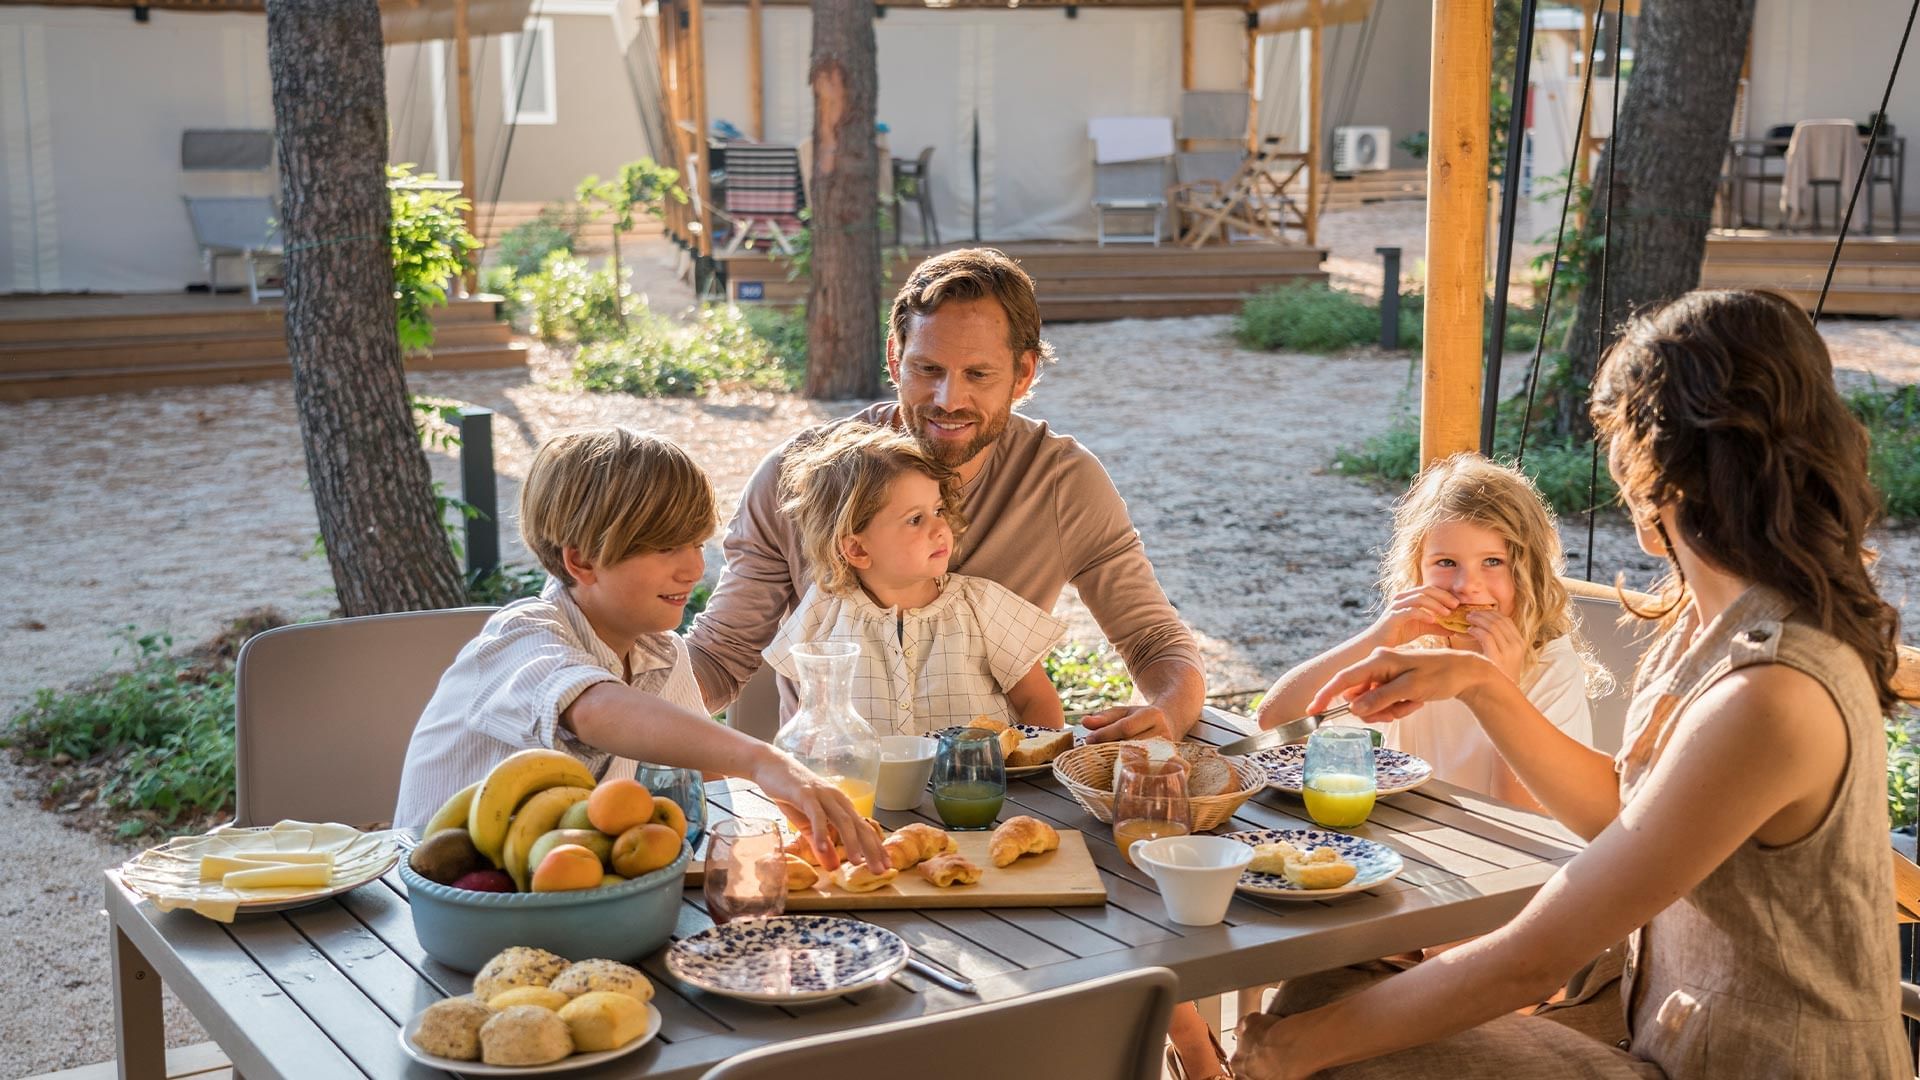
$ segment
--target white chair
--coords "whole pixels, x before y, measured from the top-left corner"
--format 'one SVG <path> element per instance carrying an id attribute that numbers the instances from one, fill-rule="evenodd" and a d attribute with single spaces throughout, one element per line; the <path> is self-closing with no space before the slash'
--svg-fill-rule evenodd
<path id="1" fill-rule="evenodd" d="M 390 820 L 396 803 L 405 754 L 413 729 L 446 668 L 496 608 L 472 607 L 360 617 L 286 626 L 260 633 L 245 644 L 236 659 L 236 825 L 266 825 L 288 818 L 363 825 Z"/>
<path id="2" fill-rule="evenodd" d="M 250 301 L 257 304 L 263 297 L 271 298 L 284 296 L 284 289 L 263 287 L 262 264 L 270 261 L 278 265 L 284 255 L 284 241 L 275 204 L 270 197 L 183 197 L 206 272 L 208 291 L 218 291 L 217 266 L 220 258 L 240 258 L 246 265 Z"/>
<path id="3" fill-rule="evenodd" d="M 1149 243 L 1157 247 L 1160 243 L 1167 203 L 1166 197 L 1168 161 L 1162 158 L 1141 161 L 1095 164 L 1095 193 L 1092 204 L 1095 212 L 1098 245 L 1104 246 L 1110 243 Z M 1108 219 L 1110 214 L 1149 217 L 1151 225 L 1144 231 L 1115 233 L 1110 231 Z"/>

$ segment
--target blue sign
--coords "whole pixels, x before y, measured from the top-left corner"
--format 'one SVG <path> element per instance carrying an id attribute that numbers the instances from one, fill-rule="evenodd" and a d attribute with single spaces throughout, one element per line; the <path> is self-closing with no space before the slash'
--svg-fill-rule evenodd
<path id="1" fill-rule="evenodd" d="M 764 299 L 764 282 L 756 281 L 743 281 L 736 284 L 736 299 L 742 301 L 758 301 Z"/>

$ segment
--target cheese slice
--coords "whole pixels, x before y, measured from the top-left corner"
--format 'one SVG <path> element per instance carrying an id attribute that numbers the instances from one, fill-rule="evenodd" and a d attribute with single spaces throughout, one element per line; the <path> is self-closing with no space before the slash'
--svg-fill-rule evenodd
<path id="1" fill-rule="evenodd" d="M 229 872 L 222 877 L 223 886 L 232 889 L 282 887 L 287 886 L 325 886 L 331 882 L 332 866 L 320 864 L 289 865 L 263 865 Z"/>
<path id="2" fill-rule="evenodd" d="M 271 866 L 302 865 L 323 865 L 331 869 L 334 859 L 332 852 L 282 852 L 261 851 L 257 852 L 243 852 L 227 855 L 205 855 L 200 859 L 199 876 L 201 881 L 220 881 L 229 873 Z"/>

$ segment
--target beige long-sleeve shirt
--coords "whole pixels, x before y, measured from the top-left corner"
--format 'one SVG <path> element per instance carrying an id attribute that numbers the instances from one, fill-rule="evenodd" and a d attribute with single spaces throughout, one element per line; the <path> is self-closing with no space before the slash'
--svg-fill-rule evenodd
<path id="1" fill-rule="evenodd" d="M 1096 457 L 1071 437 L 1051 432 L 1046 423 L 1015 412 L 982 468 L 963 491 L 963 509 L 970 525 L 955 546 L 949 570 L 998 582 L 1043 610 L 1051 612 L 1064 586 L 1071 582 L 1130 671 L 1136 674 L 1160 660 L 1180 660 L 1203 672 L 1198 646 L 1159 586 L 1124 501 Z M 731 700 L 762 663 L 761 653 L 811 581 L 793 520 L 779 510 L 779 475 L 787 451 L 798 442 L 814 440 L 841 420 L 803 432 L 770 454 L 753 474 L 725 539 L 726 567 L 705 611 L 696 620 L 688 636 L 694 670 L 712 708 Z M 896 402 L 873 405 L 848 419 L 898 427 Z M 782 702 L 791 707 L 794 692 L 782 682 Z"/>

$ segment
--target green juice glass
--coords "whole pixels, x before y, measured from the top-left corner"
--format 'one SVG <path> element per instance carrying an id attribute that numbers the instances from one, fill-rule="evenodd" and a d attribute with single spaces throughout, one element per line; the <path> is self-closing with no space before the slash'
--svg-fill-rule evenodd
<path id="1" fill-rule="evenodd" d="M 985 830 L 992 827 L 1002 807 L 1006 790 L 1005 769 L 997 736 L 985 730 L 963 729 L 942 736 L 936 755 L 932 780 L 935 808 L 942 822 L 950 829 L 961 831 Z"/>

